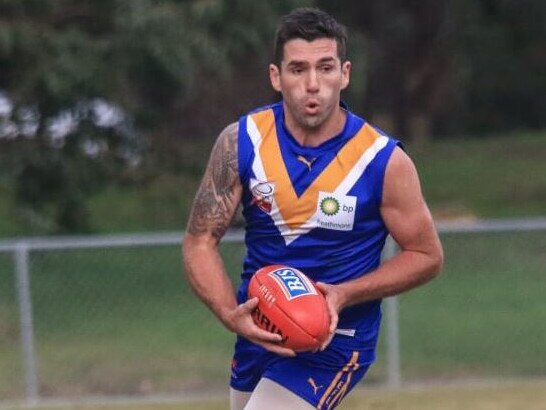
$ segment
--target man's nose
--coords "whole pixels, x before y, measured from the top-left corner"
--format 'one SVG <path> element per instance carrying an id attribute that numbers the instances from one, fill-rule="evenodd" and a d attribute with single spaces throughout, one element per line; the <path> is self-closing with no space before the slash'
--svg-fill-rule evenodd
<path id="1" fill-rule="evenodd" d="M 319 80 L 318 75 L 316 70 L 310 70 L 308 75 L 307 82 L 307 88 L 308 92 L 317 92 L 319 89 Z"/>

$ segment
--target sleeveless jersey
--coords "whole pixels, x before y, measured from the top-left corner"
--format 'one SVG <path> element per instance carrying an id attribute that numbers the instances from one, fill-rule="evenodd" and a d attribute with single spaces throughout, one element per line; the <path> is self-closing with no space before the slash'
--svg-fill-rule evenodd
<path id="1" fill-rule="evenodd" d="M 240 303 L 247 299 L 248 280 L 257 269 L 270 264 L 285 264 L 299 269 L 314 280 L 334 284 L 357 278 L 377 268 L 386 237 L 388 233 L 380 214 L 384 176 L 387 163 L 398 141 L 388 137 L 348 110 L 344 128 L 340 134 L 315 147 L 301 146 L 285 128 L 282 101 L 253 112 L 239 119 L 238 148 L 238 162 L 240 179 L 243 187 L 242 205 L 246 226 L 245 242 L 247 250 L 243 265 L 242 280 L 238 295 Z M 348 307 L 340 312 L 338 329 L 375 347 L 380 319 L 380 301 L 372 301 Z"/>

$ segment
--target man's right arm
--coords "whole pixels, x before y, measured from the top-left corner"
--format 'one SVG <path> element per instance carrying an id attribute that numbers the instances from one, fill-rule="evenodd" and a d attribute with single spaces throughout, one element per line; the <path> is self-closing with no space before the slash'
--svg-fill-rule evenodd
<path id="1" fill-rule="evenodd" d="M 218 250 L 219 242 L 231 223 L 240 202 L 242 194 L 242 188 L 239 177 L 237 146 L 238 125 L 235 123 L 230 125 L 221 133 L 212 150 L 208 164 L 200 186 L 194 200 L 183 242 L 182 251 L 186 275 L 191 286 L 200 299 L 207 305 L 227 328 L 278 354 L 292 356 L 293 352 L 278 345 L 281 336 L 261 329 L 252 322 L 251 313 L 257 305 L 257 297 L 238 306 L 232 283 L 228 275 Z"/>

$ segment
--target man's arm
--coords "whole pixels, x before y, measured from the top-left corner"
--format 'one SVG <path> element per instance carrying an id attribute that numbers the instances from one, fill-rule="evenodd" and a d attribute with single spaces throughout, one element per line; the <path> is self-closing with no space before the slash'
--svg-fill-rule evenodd
<path id="1" fill-rule="evenodd" d="M 337 313 L 343 308 L 354 304 L 398 294 L 425 283 L 438 274 L 443 264 L 443 251 L 430 213 L 422 194 L 416 169 L 408 156 L 399 148 L 395 148 L 387 166 L 384 183 L 381 210 L 382 217 L 391 235 L 400 247 L 401 251 L 395 256 L 381 265 L 378 269 L 357 279 L 334 286 L 322 284 L 318 284 L 326 293 L 333 318 L 332 331 L 337 323 Z"/>
<path id="2" fill-rule="evenodd" d="M 271 351 L 285 355 L 293 355 L 292 350 L 283 348 L 277 344 L 283 337 L 258 328 L 252 321 L 251 314 L 258 302 L 257 297 L 238 306 L 232 283 L 226 271 L 218 249 L 219 242 L 231 223 L 241 199 L 242 189 L 238 173 L 237 138 L 238 126 L 235 122 L 224 129 L 213 147 L 203 179 L 194 200 L 182 246 L 182 251 L 186 275 L 190 284 L 198 296 L 215 314 L 228 329 L 247 338 Z"/>

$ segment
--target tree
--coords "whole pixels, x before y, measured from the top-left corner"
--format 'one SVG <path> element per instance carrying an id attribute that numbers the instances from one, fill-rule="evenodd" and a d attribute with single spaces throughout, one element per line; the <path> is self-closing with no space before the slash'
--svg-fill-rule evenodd
<path id="1" fill-rule="evenodd" d="M 452 26 L 449 17 L 448 0 L 409 1 L 403 0 L 390 0 L 381 2 L 373 1 L 318 2 L 324 7 L 331 10 L 350 26 L 351 32 L 366 39 L 366 48 L 361 50 L 365 55 L 366 64 L 360 67 L 366 71 L 355 71 L 352 77 L 359 76 L 366 78 L 362 92 L 364 93 L 362 110 L 366 113 L 368 119 L 388 131 L 403 138 L 414 139 L 426 139 L 431 137 L 434 118 L 438 112 L 442 110 L 452 91 L 454 62 L 452 54 L 451 32 Z"/>
<path id="2" fill-rule="evenodd" d="M 154 173 L 179 171 L 184 157 L 184 140 L 212 132 L 211 117 L 217 113 L 201 101 L 208 96 L 218 96 L 218 89 L 240 95 L 242 90 L 252 91 L 252 86 L 241 77 L 240 87 L 232 78 L 235 64 L 254 66 L 260 63 L 278 15 L 299 2 L 287 0 L 273 3 L 245 0 L 205 1 L 98 0 L 94 1 L 60 0 L 30 1 L 2 0 L 0 6 L 0 90 L 12 106 L 0 119 L 0 157 L 4 170 L 9 171 L 16 184 L 16 206 L 32 219 L 45 221 L 46 231 L 82 231 L 90 229 L 86 214 L 85 199 L 106 183 L 118 179 L 137 163 Z M 121 121 L 110 126 L 103 126 L 95 111 L 101 103 L 121 113 Z"/>
<path id="3" fill-rule="evenodd" d="M 510 129 L 544 128 L 546 124 L 546 99 L 546 78 L 544 74 L 546 67 L 546 2 L 539 0 L 513 1 L 509 0 L 456 1 L 452 11 L 460 30 L 456 32 L 456 52 L 459 65 L 459 87 L 461 95 L 455 111 L 461 113 L 458 119 L 463 125 L 461 130 L 469 130 L 477 134 Z"/>
<path id="4" fill-rule="evenodd" d="M 0 13 L 3 17 L 0 27 L 0 89 L 5 90 L 4 100 L 13 106 L 0 118 L 0 156 L 2 167 L 9 172 L 15 183 L 15 206 L 19 213 L 28 223 L 41 226 L 44 232 L 88 231 L 90 227 L 86 216 L 85 199 L 94 191 L 113 164 L 120 164 L 125 159 L 123 148 L 134 144 L 135 134 L 130 132 L 130 118 L 120 119 L 117 124 L 104 125 L 104 115 L 98 117 L 100 107 L 117 107 L 109 102 L 96 97 L 103 95 L 107 97 L 110 83 L 106 64 L 109 42 L 102 39 L 95 25 L 91 24 L 88 16 L 96 14 L 106 2 L 96 2 L 91 6 L 80 2 L 32 1 L 25 2 L 3 1 L 0 5 Z M 103 26 L 110 24 L 106 18 L 98 23 Z"/>
<path id="5" fill-rule="evenodd" d="M 358 99 L 367 118 L 402 138 L 421 139 L 436 135 L 471 133 L 481 134 L 497 130 L 524 128 L 543 128 L 546 124 L 545 110 L 546 78 L 543 73 L 546 66 L 546 3 L 541 0 L 514 1 L 510 0 L 451 1 L 417 0 L 354 1 L 350 0 L 331 2 L 319 0 L 318 4 L 331 11 L 350 26 L 352 35 L 356 34 L 366 62 L 352 75 L 365 78 L 365 85 L 361 87 L 365 96 Z"/>

